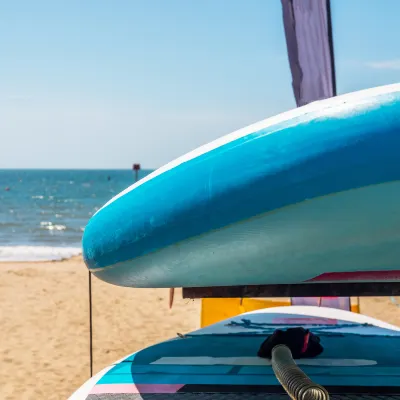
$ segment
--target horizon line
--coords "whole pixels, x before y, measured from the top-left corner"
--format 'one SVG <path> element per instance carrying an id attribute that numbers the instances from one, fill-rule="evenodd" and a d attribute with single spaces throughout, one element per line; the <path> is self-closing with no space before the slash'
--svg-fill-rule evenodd
<path id="1" fill-rule="evenodd" d="M 48 170 L 71 171 L 133 171 L 133 169 L 131 168 L 86 168 L 70 167 L 66 168 L 62 167 L 45 167 L 47 168 L 41 167 L 37 168 L 35 167 L 18 167 L 16 168 L 0 167 L 0 171 L 14 171 L 29 170 L 44 171 Z M 141 168 L 140 171 L 153 171 L 157 169 L 158 168 Z"/>

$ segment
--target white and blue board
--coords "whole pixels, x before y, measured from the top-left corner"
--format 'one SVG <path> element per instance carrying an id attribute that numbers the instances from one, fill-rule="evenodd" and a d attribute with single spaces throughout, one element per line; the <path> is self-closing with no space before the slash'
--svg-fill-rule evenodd
<path id="1" fill-rule="evenodd" d="M 243 314 L 191 333 L 150 347 L 133 354 L 106 368 L 87 382 L 71 396 L 69 400 L 112 400 L 133 398 L 135 394 L 142 398 L 166 395 L 171 399 L 185 399 L 185 393 L 191 400 L 190 393 L 207 400 L 223 400 L 228 392 L 231 399 L 236 394 L 237 399 L 252 398 L 257 394 L 266 399 L 275 399 L 274 395 L 283 391 L 273 372 L 270 361 L 256 357 L 262 341 L 276 329 L 285 329 L 292 326 L 303 326 L 320 336 L 324 351 L 316 358 L 295 361 L 313 381 L 326 387 L 330 393 L 355 393 L 375 396 L 386 394 L 392 399 L 400 393 L 400 328 L 366 316 L 336 309 L 301 306 L 271 308 Z"/>
<path id="2" fill-rule="evenodd" d="M 83 256 L 90 271 L 99 278 L 116 285 L 136 287 L 186 287 L 300 283 L 318 278 L 329 272 L 330 281 L 347 279 L 344 274 L 351 274 L 355 280 L 375 280 L 382 273 L 385 280 L 399 280 L 400 240 L 400 85 L 396 84 L 357 92 L 309 104 L 247 127 L 208 144 L 164 166 L 116 196 L 92 217 L 85 230 L 83 240 Z"/>

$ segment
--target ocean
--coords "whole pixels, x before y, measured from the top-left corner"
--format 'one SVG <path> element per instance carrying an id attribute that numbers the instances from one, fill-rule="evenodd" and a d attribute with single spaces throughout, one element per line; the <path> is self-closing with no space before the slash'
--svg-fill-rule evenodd
<path id="1" fill-rule="evenodd" d="M 134 183 L 135 177 L 132 170 L 0 170 L 0 261 L 32 261 L 65 259 L 81 253 L 81 239 L 84 228 L 91 216 L 111 198 Z M 139 173 L 139 179 L 152 171 L 142 169 Z"/>

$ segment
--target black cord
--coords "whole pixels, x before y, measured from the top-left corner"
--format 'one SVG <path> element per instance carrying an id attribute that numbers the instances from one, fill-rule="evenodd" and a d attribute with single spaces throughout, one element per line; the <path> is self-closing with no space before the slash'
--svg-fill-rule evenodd
<path id="1" fill-rule="evenodd" d="M 90 270 L 89 272 L 88 278 L 89 280 L 89 344 L 90 350 L 89 348 L 90 354 L 90 377 L 94 376 L 93 375 L 93 335 L 92 314 L 92 278 Z"/>

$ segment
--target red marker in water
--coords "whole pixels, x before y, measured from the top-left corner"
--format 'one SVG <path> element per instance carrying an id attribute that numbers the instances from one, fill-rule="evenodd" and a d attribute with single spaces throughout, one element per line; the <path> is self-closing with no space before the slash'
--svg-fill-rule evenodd
<path id="1" fill-rule="evenodd" d="M 138 173 L 141 168 L 140 164 L 138 162 L 137 164 L 133 164 L 133 167 L 132 168 L 135 172 L 135 182 L 139 181 L 138 180 Z"/>

